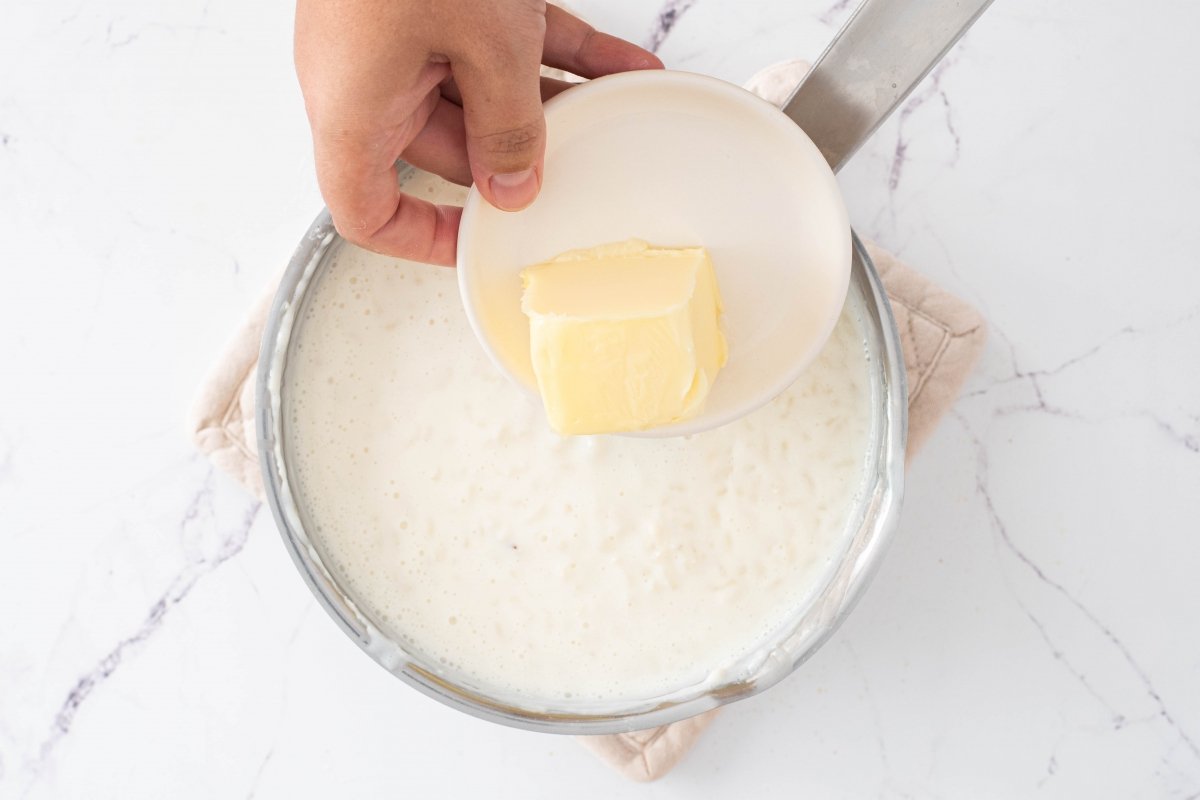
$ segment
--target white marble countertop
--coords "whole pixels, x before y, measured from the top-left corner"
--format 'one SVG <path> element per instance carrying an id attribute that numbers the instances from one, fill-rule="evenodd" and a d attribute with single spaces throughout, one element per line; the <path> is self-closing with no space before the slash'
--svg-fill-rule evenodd
<path id="1" fill-rule="evenodd" d="M 5 246 L 0 318 L 0 797 L 122 798 L 472 796 L 670 797 L 699 796 L 926 797 L 1197 797 L 1200 793 L 1200 462 L 1200 208 L 1200 108 L 1191 75 L 1200 74 L 1200 5 L 1174 0 L 1149 13 L 1112 0 L 1001 0 L 840 176 L 856 228 L 983 309 L 992 324 L 988 350 L 965 395 L 910 469 L 903 523 L 879 576 L 849 621 L 811 662 L 777 688 L 728 709 L 677 771 L 649 787 L 625 783 L 573 741 L 480 723 L 409 690 L 366 658 L 327 618 L 291 566 L 267 511 L 193 452 L 182 423 L 198 382 L 241 316 L 280 268 L 320 206 L 290 54 L 290 3 L 53 0 L 7 4 L 0 32 L 0 229 Z M 638 41 L 659 40 L 666 63 L 740 82 L 776 59 L 816 55 L 850 10 L 850 0 L 674 0 L 670 31 L 661 28 L 658 0 L 578 2 L 602 26 Z"/>

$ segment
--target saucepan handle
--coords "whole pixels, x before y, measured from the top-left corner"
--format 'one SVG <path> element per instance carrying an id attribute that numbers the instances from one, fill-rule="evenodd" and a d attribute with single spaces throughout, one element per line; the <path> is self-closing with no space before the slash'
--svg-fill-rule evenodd
<path id="1" fill-rule="evenodd" d="M 812 138 L 836 173 L 939 61 L 990 4 L 992 0 L 864 0 L 783 107 L 784 112 Z"/>

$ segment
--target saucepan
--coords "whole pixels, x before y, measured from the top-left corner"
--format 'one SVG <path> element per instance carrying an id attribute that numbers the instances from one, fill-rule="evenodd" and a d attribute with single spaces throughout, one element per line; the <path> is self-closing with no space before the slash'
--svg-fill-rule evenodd
<path id="1" fill-rule="evenodd" d="M 850 531 L 840 556 L 817 594 L 765 645 L 762 656 L 717 686 L 708 685 L 600 710 L 564 701 L 556 706 L 538 705 L 461 685 L 388 639 L 334 576 L 305 527 L 291 474 L 281 406 L 289 354 L 308 292 L 347 243 L 338 236 L 327 211 L 320 214 L 301 241 L 283 277 L 267 321 L 257 377 L 257 439 L 268 501 L 295 565 L 323 607 L 350 638 L 396 677 L 446 704 L 477 717 L 530 730 L 572 734 L 600 734 L 642 729 L 677 721 L 767 689 L 794 670 L 826 641 L 851 611 L 879 564 L 898 519 L 907 431 L 907 387 L 899 337 L 884 287 L 861 240 L 852 232 L 850 279 L 846 302 L 858 318 L 867 357 L 872 417 L 866 486 L 850 516 Z M 917 9 L 900 0 L 866 0 L 786 104 L 783 111 L 805 131 L 836 172 L 989 4 L 990 0 L 929 0 Z M 415 168 L 402 166 L 401 181 L 411 178 Z"/>

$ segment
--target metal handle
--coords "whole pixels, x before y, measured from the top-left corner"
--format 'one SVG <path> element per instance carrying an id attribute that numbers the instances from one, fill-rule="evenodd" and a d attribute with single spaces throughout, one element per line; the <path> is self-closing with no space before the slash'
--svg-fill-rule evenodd
<path id="1" fill-rule="evenodd" d="M 992 0 L 864 0 L 786 103 L 782 110 L 812 138 L 836 173 L 936 64 L 990 4 Z"/>

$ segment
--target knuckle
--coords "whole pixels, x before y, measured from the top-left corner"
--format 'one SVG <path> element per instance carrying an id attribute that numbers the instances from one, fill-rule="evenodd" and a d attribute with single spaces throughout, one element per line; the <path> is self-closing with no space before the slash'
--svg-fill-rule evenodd
<path id="1" fill-rule="evenodd" d="M 589 50 L 596 44 L 598 31 L 590 25 L 584 23 L 574 55 L 577 60 L 590 51 Z"/>
<path id="2" fill-rule="evenodd" d="M 361 247 L 366 247 L 371 240 L 372 236 L 364 224 L 353 225 L 348 223 L 344 217 L 334 217 L 334 227 L 337 233 L 344 239 L 352 244 Z"/>
<path id="3" fill-rule="evenodd" d="M 517 156 L 531 153 L 537 146 L 542 136 L 542 125 L 537 122 L 531 122 L 526 124 L 500 131 L 482 135 L 477 138 L 483 152 L 496 156 Z"/>

